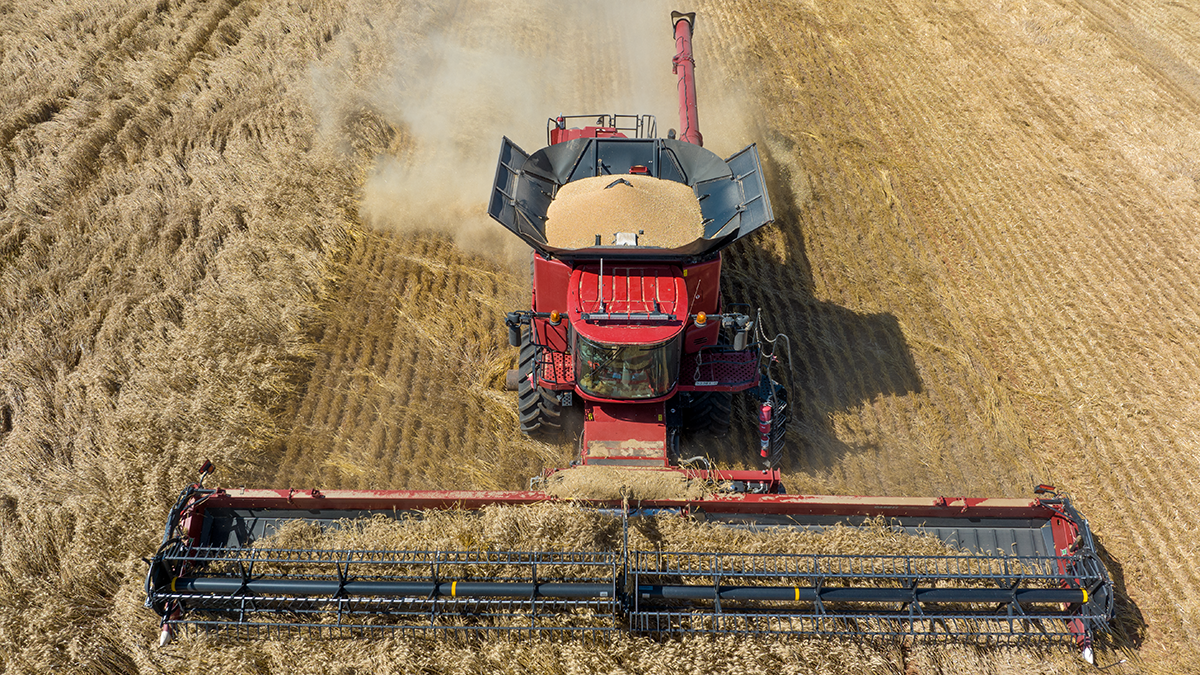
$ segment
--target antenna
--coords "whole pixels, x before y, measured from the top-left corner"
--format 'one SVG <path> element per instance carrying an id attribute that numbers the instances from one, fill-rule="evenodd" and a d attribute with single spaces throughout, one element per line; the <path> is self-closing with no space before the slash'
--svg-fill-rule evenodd
<path id="1" fill-rule="evenodd" d="M 600 312 L 602 313 L 606 312 L 605 308 L 603 294 L 603 259 L 601 256 L 600 261 L 600 270 L 598 276 L 598 293 L 600 305 Z"/>

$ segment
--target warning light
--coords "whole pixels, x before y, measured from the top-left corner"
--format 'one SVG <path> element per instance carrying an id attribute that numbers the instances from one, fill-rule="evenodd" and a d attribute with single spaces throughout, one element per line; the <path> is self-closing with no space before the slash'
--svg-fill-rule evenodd
<path id="1" fill-rule="evenodd" d="M 551 311 L 549 317 L 551 325 L 558 325 L 561 321 L 561 314 L 557 311 Z"/>
<path id="2" fill-rule="evenodd" d="M 698 312 L 695 318 L 695 326 L 704 326 L 707 321 L 707 315 L 703 312 Z"/>

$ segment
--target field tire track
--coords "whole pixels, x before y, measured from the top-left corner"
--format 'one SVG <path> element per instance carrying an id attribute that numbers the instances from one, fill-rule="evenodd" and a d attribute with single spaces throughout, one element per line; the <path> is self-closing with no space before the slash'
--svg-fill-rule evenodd
<path id="1" fill-rule="evenodd" d="M 1145 71 L 1151 73 L 1166 87 L 1188 102 L 1192 111 L 1200 110 L 1200 71 L 1180 58 L 1165 45 L 1141 28 L 1138 20 L 1132 20 L 1128 14 L 1129 8 L 1120 7 L 1109 0 L 1076 0 L 1079 6 L 1089 13 L 1102 26 L 1104 31 L 1126 46 L 1126 54 L 1145 66 Z"/>

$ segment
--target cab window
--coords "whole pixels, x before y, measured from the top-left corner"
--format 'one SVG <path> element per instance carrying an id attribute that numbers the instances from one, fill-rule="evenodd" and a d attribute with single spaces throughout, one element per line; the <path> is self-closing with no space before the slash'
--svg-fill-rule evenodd
<path id="1" fill-rule="evenodd" d="M 576 334 L 575 357 L 579 388 L 588 394 L 602 398 L 621 399 L 655 398 L 668 394 L 674 386 L 677 378 L 680 355 L 681 336 L 657 345 L 612 345 L 589 340 Z"/>

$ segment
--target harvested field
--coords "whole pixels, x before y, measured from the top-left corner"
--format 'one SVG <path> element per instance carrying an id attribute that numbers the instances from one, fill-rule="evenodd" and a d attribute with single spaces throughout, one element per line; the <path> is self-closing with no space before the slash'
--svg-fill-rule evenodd
<path id="1" fill-rule="evenodd" d="M 665 248 L 676 248 L 700 239 L 704 233 L 700 205 L 692 190 L 682 183 L 635 175 L 602 175 L 570 182 L 560 188 L 548 209 L 545 235 L 549 246 L 567 249 L 579 249 L 594 245 L 597 235 L 603 245 L 613 245 L 616 233 L 640 233 L 637 245 Z"/>
<path id="2" fill-rule="evenodd" d="M 623 639 L 601 645 L 524 641 L 229 642 L 199 636 L 156 650 L 156 619 L 142 607 L 142 576 L 176 492 L 209 457 L 222 484 L 340 488 L 520 488 L 545 466 L 566 466 L 574 445 L 521 439 L 503 374 L 516 356 L 504 343 L 501 314 L 526 303 L 528 265 L 507 234 L 481 216 L 501 134 L 532 150 L 542 145 L 545 117 L 565 112 L 649 112 L 676 127 L 667 12 L 695 10 L 700 122 L 709 147 L 723 156 L 758 141 L 778 222 L 732 247 L 725 258 L 726 298 L 762 307 L 767 328 L 792 335 L 797 361 L 792 399 L 804 409 L 783 467 L 790 492 L 1019 496 L 1040 480 L 1065 486 L 1091 521 L 1118 587 L 1118 620 L 1098 653 L 1108 672 L 1200 672 L 1200 455 L 1200 238 L 1200 129 L 1200 16 L 1185 4 L 1149 0 L 789 2 L 605 3 L 602 9 L 527 2 L 351 3 L 37 0 L 0 6 L 0 671 L 9 672 L 900 672 L 1059 673 L 1085 670 L 1065 649 L 1011 650 L 733 638 Z M 724 466 L 748 465 L 757 446 L 749 416 L 738 417 L 727 440 L 687 439 Z"/>

